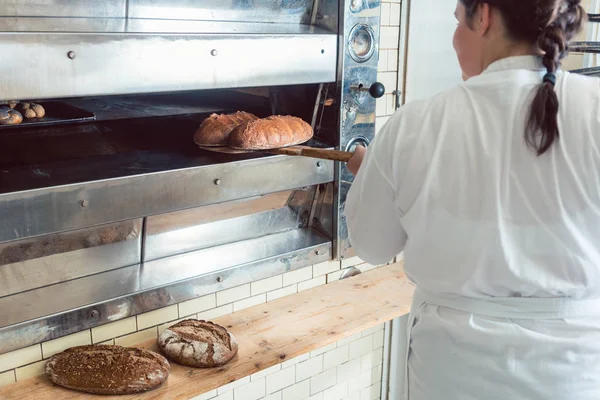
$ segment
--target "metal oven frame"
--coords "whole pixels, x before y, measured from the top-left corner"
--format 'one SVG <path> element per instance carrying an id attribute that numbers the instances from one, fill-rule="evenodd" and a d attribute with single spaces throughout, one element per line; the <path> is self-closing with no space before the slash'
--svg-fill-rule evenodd
<path id="1" fill-rule="evenodd" d="M 80 170 L 69 170 L 73 165 L 48 167 L 33 165 L 19 171 L 3 170 L 0 181 L 0 354 L 208 294 L 332 259 L 340 260 L 352 256 L 343 214 L 345 198 L 352 179 L 344 165 L 305 158 L 280 156 L 225 157 L 213 162 L 209 155 L 181 159 L 153 154 L 151 172 L 140 168 L 128 173 L 105 175 L 115 165 L 85 159 Z M 103 102 L 124 102 L 123 96 L 168 93 L 207 93 L 213 90 L 271 88 L 275 94 L 285 86 L 313 85 L 317 93 L 310 121 L 320 136 L 315 145 L 351 150 L 356 144 L 367 144 L 373 139 L 375 123 L 375 99 L 368 93 L 383 89 L 377 80 L 380 4 L 378 0 L 256 0 L 208 1 L 199 6 L 192 0 L 137 0 L 79 1 L 75 6 L 67 0 L 54 0 L 25 8 L 21 0 L 0 0 L 5 16 L 0 18 L 0 49 L 10 56 L 0 66 L 0 99 L 50 99 L 98 106 Z M 147 113 L 165 109 L 143 103 Z M 51 245 L 64 250 L 43 253 Z"/>

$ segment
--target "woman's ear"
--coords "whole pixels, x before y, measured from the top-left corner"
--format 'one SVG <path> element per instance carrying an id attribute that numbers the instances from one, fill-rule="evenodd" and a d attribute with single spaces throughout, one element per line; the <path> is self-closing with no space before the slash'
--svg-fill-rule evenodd
<path id="1" fill-rule="evenodd" d="M 477 11 L 474 17 L 475 24 L 474 29 L 478 35 L 483 36 L 489 31 L 491 23 L 492 14 L 492 10 L 489 4 L 485 3 L 480 3 L 477 7 Z"/>

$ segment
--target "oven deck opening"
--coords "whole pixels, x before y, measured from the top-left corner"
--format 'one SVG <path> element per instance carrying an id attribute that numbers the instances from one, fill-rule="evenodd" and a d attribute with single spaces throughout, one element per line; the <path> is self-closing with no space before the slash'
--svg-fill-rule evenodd
<path id="1" fill-rule="evenodd" d="M 269 98 L 249 94 L 218 91 L 207 94 L 187 93 L 147 96 L 106 97 L 57 100 L 94 114 L 96 120 L 82 123 L 47 125 L 38 127 L 16 126 L 0 127 L 0 194 L 24 191 L 178 170 L 203 168 L 222 164 L 264 159 L 274 156 L 259 152 L 246 154 L 220 154 L 199 149 L 193 142 L 193 134 L 202 121 L 212 113 L 228 113 L 240 110 L 251 112 L 260 117 L 265 117 L 271 114 Z M 306 145 L 319 148 L 332 147 L 316 136 Z"/>

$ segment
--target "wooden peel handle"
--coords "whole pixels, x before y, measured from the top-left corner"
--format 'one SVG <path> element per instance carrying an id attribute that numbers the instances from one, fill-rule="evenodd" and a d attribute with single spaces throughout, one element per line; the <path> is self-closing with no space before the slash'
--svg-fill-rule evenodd
<path id="1" fill-rule="evenodd" d="M 269 150 L 270 153 L 294 156 L 301 156 L 334 161 L 347 162 L 353 157 L 353 153 L 344 151 L 324 149 L 320 149 L 302 146 L 291 146 L 289 147 Z"/>

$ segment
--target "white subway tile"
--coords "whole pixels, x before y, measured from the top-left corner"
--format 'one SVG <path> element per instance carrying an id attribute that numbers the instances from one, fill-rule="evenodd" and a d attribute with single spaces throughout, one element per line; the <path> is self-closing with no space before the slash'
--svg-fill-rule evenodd
<path id="1" fill-rule="evenodd" d="M 306 400 L 327 400 L 323 398 L 323 392 L 321 392 L 313 395 L 309 398 Z"/>
<path id="2" fill-rule="evenodd" d="M 367 336 L 384 330 L 384 324 L 379 324 L 363 331 L 362 332 L 362 337 L 366 337 Z"/>
<path id="3" fill-rule="evenodd" d="M 386 94 L 387 100 L 387 106 L 385 114 L 390 116 L 394 114 L 396 110 L 395 108 L 396 102 L 396 95 L 394 94 L 388 94 L 387 96 Z M 361 272 L 365 272 L 371 269 L 373 269 L 377 267 L 377 266 L 368 267 L 371 265 L 369 264 L 361 264 L 360 268 Z"/>
<path id="4" fill-rule="evenodd" d="M 91 332 L 90 329 L 73 334 L 69 335 L 42 343 L 42 350 L 43 358 L 48 358 L 69 348 L 79 346 L 88 345 L 92 345 L 91 336 Z"/>
<path id="5" fill-rule="evenodd" d="M 102 342 L 94 343 L 94 345 L 114 345 L 115 343 L 115 342 L 114 338 Z"/>
<path id="6" fill-rule="evenodd" d="M 387 71 L 398 71 L 399 58 L 399 54 L 398 50 L 387 50 L 388 53 L 387 58 Z"/>
<path id="7" fill-rule="evenodd" d="M 179 303 L 179 318 L 184 318 L 197 313 L 211 309 L 216 307 L 216 296 L 214 293 L 212 294 L 196 298 L 185 302 Z"/>
<path id="8" fill-rule="evenodd" d="M 343 269 L 354 266 L 364 263 L 365 262 L 358 257 L 356 256 L 354 257 L 353 257 L 342 260 L 341 269 Z M 378 78 L 378 80 L 380 75 L 383 75 L 379 73 Z M 386 89 L 387 91 L 387 86 Z"/>
<path id="9" fill-rule="evenodd" d="M 331 400 L 341 400 L 348 395 L 348 386 L 349 386 L 348 382 L 343 382 L 337 384 L 334 386 L 323 391 L 323 395 L 324 399 Z"/>
<path id="10" fill-rule="evenodd" d="M 267 293 L 267 302 L 273 301 L 278 299 L 284 297 L 298 293 L 297 292 L 297 285 L 295 284 L 290 286 L 289 286 L 273 291 Z"/>
<path id="11" fill-rule="evenodd" d="M 381 392 L 381 383 L 377 383 L 369 387 L 361 390 L 361 400 L 376 400 L 380 398 Z"/>
<path id="12" fill-rule="evenodd" d="M 349 357 L 349 345 L 345 345 L 329 351 L 324 354 L 323 366 L 324 370 L 328 370 L 344 363 L 348 361 Z"/>
<path id="13" fill-rule="evenodd" d="M 312 279 L 312 266 L 309 266 L 283 274 L 283 287 L 287 286 L 311 279 Z"/>
<path id="14" fill-rule="evenodd" d="M 362 356 L 361 361 L 363 371 L 369 370 L 375 366 L 382 364 L 383 360 L 383 348 L 379 348 L 368 354 Z"/>
<path id="15" fill-rule="evenodd" d="M 234 400 L 234 394 L 233 390 L 231 390 L 227 392 L 225 392 L 210 400 Z"/>
<path id="16" fill-rule="evenodd" d="M 337 343 L 333 343 L 331 344 L 312 351 L 310 353 L 310 357 L 312 358 L 324 353 L 337 347 Z"/>
<path id="17" fill-rule="evenodd" d="M 115 338 L 115 344 L 119 346 L 123 346 L 127 347 L 129 346 L 133 346 L 152 339 L 156 340 L 158 336 L 158 330 L 156 326 L 151 328 L 140 331 L 121 337 Z"/>
<path id="18" fill-rule="evenodd" d="M 217 396 L 217 389 L 210 391 L 195 397 L 189 400 L 210 400 Z"/>
<path id="19" fill-rule="evenodd" d="M 376 349 L 384 346 L 384 331 L 380 331 L 373 334 L 373 346 L 372 344 L 373 349 Z"/>
<path id="20" fill-rule="evenodd" d="M 385 26 L 389 26 L 390 24 L 390 10 L 391 8 L 389 3 L 381 3 L 381 16 L 380 25 Z"/>
<path id="21" fill-rule="evenodd" d="M 238 388 L 234 389 L 234 400 L 257 400 L 265 397 L 266 392 L 265 385 L 265 378 L 261 378 L 261 379 L 251 382 L 242 386 Z"/>
<path id="22" fill-rule="evenodd" d="M 310 353 L 306 353 L 301 355 L 300 355 L 282 363 L 281 365 L 282 369 L 299 363 L 308 360 L 310 357 Z"/>
<path id="23" fill-rule="evenodd" d="M 217 292 L 217 306 L 221 306 L 230 303 L 249 297 L 250 297 L 250 284 L 246 284 L 240 286 L 229 289 L 224 290 L 220 292 Z"/>
<path id="24" fill-rule="evenodd" d="M 338 345 L 338 347 L 348 344 L 357 340 L 361 338 L 362 336 L 361 332 L 359 332 L 352 335 L 339 340 L 337 343 Z"/>
<path id="25" fill-rule="evenodd" d="M 345 269 L 342 270 L 333 272 L 329 274 L 327 274 L 327 284 L 332 283 L 337 281 L 340 280 L 341 275 L 347 270 Z"/>
<path id="26" fill-rule="evenodd" d="M 263 293 L 243 300 L 238 301 L 233 303 L 233 308 L 234 312 L 253 307 L 262 304 L 266 303 L 266 294 Z"/>
<path id="27" fill-rule="evenodd" d="M 351 393 L 360 392 L 362 389 L 367 388 L 371 385 L 371 370 L 361 372 L 361 374 L 354 378 L 349 382 L 349 392 Z"/>
<path id="28" fill-rule="evenodd" d="M 282 389 L 292 385 L 295 383 L 295 366 L 290 367 L 274 373 L 266 377 L 266 385 L 267 393 L 270 394 L 282 390 Z"/>
<path id="29" fill-rule="evenodd" d="M 388 264 L 375 265 L 366 263 L 359 265 L 357 268 L 363 272 L 363 273 L 388 265 Z"/>
<path id="30" fill-rule="evenodd" d="M 233 304 L 228 304 L 223 306 L 212 309 L 204 312 L 198 313 L 197 318 L 198 320 L 202 320 L 211 321 L 220 317 L 233 313 Z"/>
<path id="31" fill-rule="evenodd" d="M 177 304 L 159 309 L 138 315 L 137 316 L 137 329 L 141 330 L 164 323 L 170 321 L 175 320 L 179 317 Z"/>
<path id="32" fill-rule="evenodd" d="M 48 360 L 44 360 L 15 369 L 16 378 L 18 382 L 30 378 L 37 376 L 44 375 L 45 373 L 45 367 Z"/>
<path id="33" fill-rule="evenodd" d="M 327 280 L 325 275 L 322 275 L 317 277 L 310 280 L 298 283 L 298 292 L 302 292 L 303 291 L 312 289 L 321 286 L 325 285 Z"/>
<path id="34" fill-rule="evenodd" d="M 231 392 L 233 397 L 233 390 L 244 385 L 251 382 L 250 377 L 251 376 L 247 376 L 240 379 L 222 386 L 217 389 L 217 391 L 218 395 L 222 395 Z"/>
<path id="35" fill-rule="evenodd" d="M 341 263 L 338 261 L 327 261 L 314 265 L 313 268 L 313 276 L 316 277 L 332 272 L 337 271 L 341 269 Z"/>
<path id="36" fill-rule="evenodd" d="M 134 332 L 137 330 L 136 317 L 131 317 L 94 328 L 92 328 L 92 343 L 97 343 L 105 341 L 112 338 Z"/>
<path id="37" fill-rule="evenodd" d="M 0 373 L 0 387 L 2 387 L 16 382 L 15 373 L 14 369 L 3 373 Z"/>
<path id="38" fill-rule="evenodd" d="M 374 384 L 375 384 L 382 381 L 382 365 L 378 365 L 371 370 L 371 383 Z"/>
<path id="39" fill-rule="evenodd" d="M 351 359 L 362 356 L 369 353 L 373 350 L 373 336 L 366 336 L 355 341 L 349 344 L 349 355 Z"/>
<path id="40" fill-rule="evenodd" d="M 262 399 L 265 400 L 282 400 L 282 391 L 280 391 L 269 395 Z"/>
<path id="41" fill-rule="evenodd" d="M 389 67 L 389 50 L 381 49 L 383 50 L 379 50 L 378 68 L 378 72 L 387 72 Z"/>
<path id="42" fill-rule="evenodd" d="M 272 277 L 257 281 L 251 283 L 251 295 L 253 296 L 275 290 L 283 287 L 283 275 L 279 275 Z"/>
<path id="43" fill-rule="evenodd" d="M 296 365 L 296 382 L 303 381 L 311 377 L 319 374 L 323 372 L 323 355 L 319 355 L 309 359 Z"/>
<path id="44" fill-rule="evenodd" d="M 350 392 L 349 395 L 343 400 L 360 400 L 360 392 Z M 350 382 L 349 385 L 350 387 Z"/>
<path id="45" fill-rule="evenodd" d="M 331 369 L 326 371 L 318 375 L 314 376 L 310 378 L 311 386 L 311 395 L 321 392 L 328 388 L 332 387 L 337 384 L 337 371 L 335 367 Z"/>
<path id="46" fill-rule="evenodd" d="M 282 394 L 282 400 L 304 400 L 310 397 L 310 380 L 305 380 L 287 388 L 283 389 Z"/>
<path id="47" fill-rule="evenodd" d="M 391 4 L 390 13 L 390 23 L 388 23 L 392 26 L 400 26 L 401 14 L 401 5 L 399 4 Z"/>
<path id="48" fill-rule="evenodd" d="M 400 31 L 398 27 L 387 27 L 383 26 L 380 30 L 380 49 L 398 49 L 399 43 L 399 35 Z"/>
<path id="49" fill-rule="evenodd" d="M 376 116 L 383 116 L 387 115 L 387 107 L 388 95 L 386 95 L 378 99 L 376 99 Z"/>
<path id="50" fill-rule="evenodd" d="M 282 368 L 282 364 L 277 364 L 273 366 L 262 370 L 255 373 L 250 376 L 252 382 L 253 381 L 254 381 L 262 378 L 273 373 L 281 370 Z"/>
<path id="51" fill-rule="evenodd" d="M 39 344 L 31 346 L 4 354 L 0 354 L 0 371 L 5 371 L 41 360 L 42 358 L 41 346 Z"/>
<path id="52" fill-rule="evenodd" d="M 362 358 L 356 358 L 345 363 L 337 367 L 337 381 L 340 382 L 348 381 L 355 377 L 359 376 L 362 371 Z"/>

